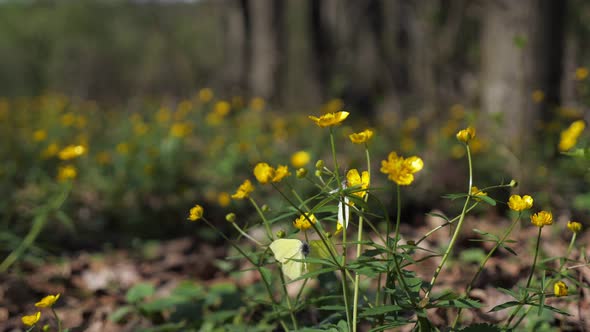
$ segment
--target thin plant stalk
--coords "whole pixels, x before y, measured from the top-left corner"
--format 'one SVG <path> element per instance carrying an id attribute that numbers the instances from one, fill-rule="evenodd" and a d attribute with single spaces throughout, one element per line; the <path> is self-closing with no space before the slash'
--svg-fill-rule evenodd
<path id="1" fill-rule="evenodd" d="M 465 296 L 469 297 L 470 292 L 481 274 L 487 262 L 495 252 L 505 241 L 512 231 L 516 225 L 520 220 L 522 214 L 520 211 L 518 216 L 512 223 L 502 237 L 490 251 L 484 259 L 480 264 L 478 270 L 466 288 L 465 292 Z M 463 308 L 459 308 L 457 314 L 451 328 L 453 328 L 453 330 L 460 319 Z"/>
<path id="2" fill-rule="evenodd" d="M 56 320 L 57 324 L 58 332 L 62 332 L 62 323 L 54 308 L 52 307 L 51 306 L 51 310 Z"/>
<path id="3" fill-rule="evenodd" d="M 249 200 L 251 203 L 255 208 L 257 212 L 263 221 L 267 235 L 270 241 L 273 241 L 274 239 L 270 226 L 264 214 L 255 201 L 250 197 L 249 196 Z"/>
<path id="4" fill-rule="evenodd" d="M 453 248 L 458 238 L 460 232 L 462 228 L 463 223 L 465 219 L 467 209 L 471 196 L 470 196 L 473 179 L 473 171 L 471 155 L 469 145 L 467 144 L 465 145 L 468 159 L 469 176 L 468 185 L 467 196 L 456 228 L 449 244 L 443 256 L 441 261 L 437 267 L 434 273 L 433 277 L 430 282 L 429 288 L 425 295 L 425 299 L 428 299 L 431 292 L 434 287 L 436 281 L 444 265 L 448 259 Z"/>
<path id="5" fill-rule="evenodd" d="M 537 240 L 534 257 L 533 263 L 527 281 L 525 288 L 527 289 L 530 287 L 536 266 L 540 245 L 540 241 L 542 229 L 542 227 L 539 227 L 538 235 L 537 236 Z M 524 305 L 524 303 L 520 303 L 512 313 L 511 313 L 505 326 L 506 328 L 509 327 L 512 322 L 520 310 Z"/>
<path id="6" fill-rule="evenodd" d="M 357 271 L 355 274 L 354 284 L 353 307 L 353 316 L 352 320 L 353 324 L 353 332 L 357 331 L 358 305 L 359 293 L 360 275 Z M 356 259 L 358 260 L 360 256 L 362 251 L 362 247 L 363 221 L 364 219 L 362 213 L 359 216 L 357 238 L 357 246 Z M 370 160 L 370 156 L 367 144 L 365 142 L 365 148 L 367 163 L 367 169 L 369 181 L 370 184 L 371 175 L 370 171 L 371 167 Z M 364 198 L 365 204 L 368 200 L 368 192 L 364 192 Z"/>

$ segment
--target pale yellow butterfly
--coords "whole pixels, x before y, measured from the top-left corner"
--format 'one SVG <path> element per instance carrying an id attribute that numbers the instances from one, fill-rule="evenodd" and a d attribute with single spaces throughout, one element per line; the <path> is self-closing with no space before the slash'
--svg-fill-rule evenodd
<path id="1" fill-rule="evenodd" d="M 291 280 L 296 279 L 305 273 L 307 273 L 307 264 L 303 261 L 308 254 L 310 249 L 308 244 L 296 239 L 277 239 L 270 244 L 270 248 L 272 251 L 276 260 L 281 264 L 282 271 Z"/>

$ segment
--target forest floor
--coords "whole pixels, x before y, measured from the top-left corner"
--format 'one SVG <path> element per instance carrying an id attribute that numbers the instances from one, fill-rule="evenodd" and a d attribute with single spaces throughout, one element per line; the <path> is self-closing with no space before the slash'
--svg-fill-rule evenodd
<path id="1" fill-rule="evenodd" d="M 149 282 L 156 285 L 156 294 L 165 295 L 182 281 L 189 280 L 209 285 L 221 282 L 233 281 L 240 285 L 259 281 L 255 274 L 247 272 L 237 280 L 232 280 L 228 275 L 217 268 L 216 261 L 225 259 L 226 248 L 203 243 L 193 238 L 184 238 L 152 243 L 141 250 L 113 250 L 95 253 L 87 252 L 72 253 L 46 264 L 20 264 L 18 272 L 11 272 L 0 276 L 0 331 L 24 331 L 20 316 L 35 312 L 34 303 L 45 295 L 58 293 L 62 295 L 55 309 L 66 327 L 74 327 L 71 331 L 134 331 L 140 327 L 148 327 L 150 323 L 140 318 L 131 319 L 123 323 L 115 323 L 108 319 L 114 311 L 125 304 L 125 294 L 131 286 L 140 282 Z M 483 308 L 476 310 L 464 310 L 465 323 L 478 322 L 494 323 L 504 321 L 508 310 L 490 313 L 492 307 L 511 300 L 509 296 L 497 290 L 497 286 L 514 290 L 517 284 L 524 285 L 532 264 L 537 228 L 522 222 L 514 231 L 511 238 L 517 241 L 511 246 L 519 256 L 514 256 L 505 250 L 501 250 L 491 258 L 472 293 L 472 297 L 482 302 Z M 476 233 L 469 231 L 462 236 L 451 260 L 440 276 L 435 291 L 453 290 L 461 293 L 476 271 L 477 264 L 468 262 L 458 257 L 470 248 L 483 246 L 486 251 L 491 248 L 491 243 L 469 241 L 478 237 Z M 576 294 L 562 298 L 549 297 L 546 303 L 569 312 L 571 316 L 556 315 L 552 324 L 555 328 L 564 331 L 590 331 L 590 318 L 585 317 L 590 310 L 590 290 L 578 289 Z M 541 249 L 544 257 L 565 255 L 571 233 L 552 231 L 550 226 L 543 230 Z M 509 221 L 498 218 L 468 218 L 464 230 L 470 230 L 475 228 L 498 235 L 509 226 Z M 416 240 L 441 221 L 434 218 L 427 218 L 421 226 L 402 225 L 402 241 Z M 449 229 L 442 229 L 420 244 L 431 249 L 439 248 L 449 241 Z M 432 321 L 438 326 L 447 326 L 457 312 L 433 309 L 429 313 Z M 440 258 L 428 259 L 413 269 L 425 280 L 429 280 Z M 579 281 L 586 284 L 590 284 L 590 268 L 585 266 L 571 271 Z M 577 243 L 584 244 L 590 243 L 590 232 L 585 232 L 578 238 Z M 575 260 L 579 259 L 580 253 L 576 247 L 570 257 Z"/>

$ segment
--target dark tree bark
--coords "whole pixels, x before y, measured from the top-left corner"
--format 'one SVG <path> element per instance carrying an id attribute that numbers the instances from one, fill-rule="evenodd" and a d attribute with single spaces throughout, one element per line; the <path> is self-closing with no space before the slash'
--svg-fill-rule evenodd
<path id="1" fill-rule="evenodd" d="M 249 49 L 248 45 L 249 31 L 249 20 L 247 0 L 226 0 L 226 4 L 224 12 L 225 16 L 224 29 L 224 50 L 225 56 L 224 75 L 224 83 L 229 86 L 230 90 L 237 95 L 245 93 L 247 85 L 247 70 L 249 62 Z"/>

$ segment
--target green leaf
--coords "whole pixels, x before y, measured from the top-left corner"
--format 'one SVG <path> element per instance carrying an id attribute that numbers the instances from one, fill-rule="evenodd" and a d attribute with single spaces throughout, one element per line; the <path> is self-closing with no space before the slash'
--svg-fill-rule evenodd
<path id="1" fill-rule="evenodd" d="M 262 279 L 268 283 L 269 285 L 272 281 L 272 274 L 271 270 L 265 267 L 260 267 L 260 271 Z"/>
<path id="2" fill-rule="evenodd" d="M 141 332 L 173 332 L 178 331 L 185 327 L 187 323 L 183 322 L 178 322 L 180 323 L 168 323 L 164 324 L 154 327 L 147 328 L 139 330 Z"/>
<path id="3" fill-rule="evenodd" d="M 469 249 L 461 250 L 460 254 L 460 260 L 468 263 L 475 263 L 480 262 L 484 260 L 486 256 L 485 252 L 480 248 L 473 248 Z"/>
<path id="4" fill-rule="evenodd" d="M 440 218 L 446 221 L 446 222 L 450 222 L 450 219 L 444 215 L 439 213 L 431 212 L 427 213 L 426 214 L 426 215 Z"/>
<path id="5" fill-rule="evenodd" d="M 345 311 L 345 307 L 341 305 L 324 305 L 326 306 L 321 306 L 318 308 L 319 310 L 332 311 L 343 312 Z"/>
<path id="6" fill-rule="evenodd" d="M 471 299 L 466 298 L 462 298 L 460 299 L 456 299 L 439 301 L 428 307 L 444 307 L 459 308 L 470 309 L 481 308 L 482 304 L 479 301 Z"/>
<path id="7" fill-rule="evenodd" d="M 109 316 L 109 320 L 110 320 L 116 323 L 123 321 L 123 319 L 134 311 L 134 310 L 133 306 L 127 305 L 126 305 L 119 308 Z"/>
<path id="8" fill-rule="evenodd" d="M 148 303 L 141 304 L 139 309 L 149 313 L 154 313 L 161 312 L 165 310 L 173 308 L 179 304 L 184 303 L 190 300 L 185 297 L 177 296 L 167 296 L 169 297 L 160 298 Z"/>
<path id="9" fill-rule="evenodd" d="M 385 306 L 380 306 L 371 308 L 367 308 L 358 316 L 363 317 L 367 317 L 381 315 L 392 312 L 400 311 L 403 309 L 398 305 L 383 305 Z"/>
<path id="10" fill-rule="evenodd" d="M 146 283 L 140 283 L 135 285 L 127 291 L 126 298 L 127 302 L 132 303 L 136 303 L 148 297 L 152 296 L 155 292 L 155 288 L 152 284 Z"/>
<path id="11" fill-rule="evenodd" d="M 521 303 L 517 301 L 509 301 L 507 302 L 496 306 L 490 310 L 490 312 L 494 312 L 506 309 L 512 307 L 520 305 Z"/>
<path id="12" fill-rule="evenodd" d="M 476 199 L 480 199 L 486 203 L 492 206 L 496 206 L 496 201 L 492 198 L 488 196 L 478 195 L 480 196 L 472 196 Z"/>

